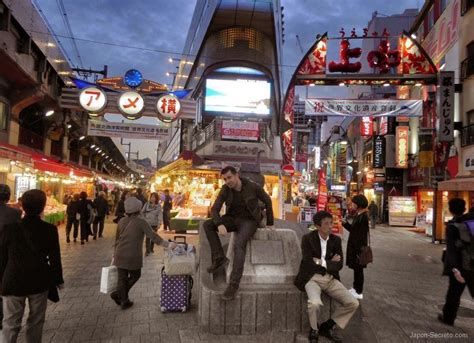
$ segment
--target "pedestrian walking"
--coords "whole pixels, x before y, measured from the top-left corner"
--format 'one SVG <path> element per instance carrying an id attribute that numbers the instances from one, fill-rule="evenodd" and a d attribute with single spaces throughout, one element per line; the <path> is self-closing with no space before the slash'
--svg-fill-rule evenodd
<path id="1" fill-rule="evenodd" d="M 3 230 L 6 225 L 19 222 L 21 218 L 22 212 L 21 210 L 12 208 L 7 205 L 8 201 L 9 201 L 11 196 L 11 192 L 9 186 L 5 184 L 0 184 L 0 236 Z M 2 299 L 0 296 L 0 330 L 2 329 L 3 313 L 3 306 Z"/>
<path id="2" fill-rule="evenodd" d="M 80 195 L 79 205 L 80 223 L 80 233 L 81 245 L 88 241 L 88 236 L 91 235 L 91 224 L 93 220 L 93 205 L 92 201 L 88 197 L 87 192 L 81 192 Z"/>
<path id="3" fill-rule="evenodd" d="M 445 303 L 442 313 L 438 315 L 438 320 L 447 325 L 453 326 L 455 321 L 460 304 L 460 300 L 467 284 L 471 297 L 474 297 L 474 211 L 471 211 L 465 215 L 463 215 L 466 209 L 466 204 L 464 200 L 460 198 L 452 198 L 448 204 L 449 210 L 453 217 L 448 223 L 446 229 L 446 249 L 443 261 L 444 265 L 443 275 L 449 276 L 449 286 L 446 295 Z"/>
<path id="4" fill-rule="evenodd" d="M 130 194 L 128 190 L 124 190 L 116 207 L 116 210 L 115 214 L 116 218 L 114 220 L 115 224 L 119 222 L 121 218 L 125 217 L 125 208 L 124 204 L 125 200 L 129 198 L 130 196 Z"/>
<path id="5" fill-rule="evenodd" d="M 359 260 L 362 248 L 368 244 L 369 224 L 368 214 L 367 213 L 368 201 L 365 196 L 360 194 L 353 197 L 352 200 L 352 206 L 355 207 L 356 215 L 351 224 L 345 221 L 342 223 L 345 229 L 349 231 L 349 236 L 347 246 L 347 254 L 346 263 L 349 268 L 353 269 L 354 273 L 354 278 L 353 287 L 349 290 L 356 299 L 363 299 L 364 273 L 364 269 L 367 265 L 362 265 Z"/>
<path id="6" fill-rule="evenodd" d="M 79 194 L 74 194 L 72 198 L 69 202 L 67 206 L 66 212 L 67 216 L 66 229 L 66 239 L 67 243 L 70 243 L 70 232 L 73 227 L 73 239 L 75 243 L 77 241 L 79 224 L 79 206 L 80 204 L 79 199 Z"/>
<path id="7" fill-rule="evenodd" d="M 141 201 L 134 197 L 130 197 L 124 202 L 126 217 L 121 219 L 117 226 L 116 237 L 114 248 L 113 264 L 118 268 L 118 283 L 117 290 L 111 293 L 111 297 L 122 309 L 126 309 L 132 306 L 133 302 L 129 300 L 129 291 L 139 279 L 141 275 L 141 269 L 143 265 L 143 243 L 145 235 L 151 239 L 155 244 L 174 249 L 177 244 L 162 239 L 140 215 L 142 207 Z"/>
<path id="8" fill-rule="evenodd" d="M 230 283 L 222 295 L 222 300 L 230 300 L 234 299 L 237 293 L 242 275 L 245 261 L 247 243 L 251 240 L 257 229 L 261 225 L 262 217 L 262 212 L 259 204 L 259 200 L 265 204 L 267 219 L 266 226 L 273 229 L 274 218 L 271 199 L 261 186 L 245 178 L 241 178 L 234 167 L 228 166 L 221 170 L 221 176 L 225 183 L 220 192 L 211 210 L 212 219 L 208 220 L 204 223 L 205 232 L 211 248 L 212 265 L 207 269 L 208 273 L 213 273 L 227 265 L 229 261 L 225 256 L 220 239 L 218 234 L 224 235 L 230 232 L 235 232 L 234 249 L 234 258 L 232 272 L 230 278 Z M 221 217 L 220 212 L 224 202 L 226 205 L 226 214 Z"/>
<path id="9" fill-rule="evenodd" d="M 170 224 L 171 217 L 172 201 L 169 190 L 167 188 L 164 192 L 164 196 L 165 196 L 163 203 L 163 227 L 164 231 L 168 231 L 167 230 L 171 231 Z"/>
<path id="10" fill-rule="evenodd" d="M 378 216 L 378 211 L 379 211 L 378 207 L 373 200 L 372 202 L 371 200 L 370 206 L 369 204 L 368 211 L 370 216 L 371 228 L 374 229 L 375 229 L 376 223 Z"/>
<path id="11" fill-rule="evenodd" d="M 147 201 L 142 188 L 138 188 L 136 192 L 137 192 L 136 194 L 136 198 L 142 202 L 142 207 Z"/>
<path id="12" fill-rule="evenodd" d="M 310 325 L 309 339 L 310 343 L 317 343 L 320 334 L 336 342 L 341 342 L 334 329 L 336 325 L 343 329 L 345 328 L 360 304 L 340 281 L 339 272 L 343 266 L 343 256 L 341 238 L 331 233 L 333 224 L 332 215 L 325 211 L 319 211 L 313 217 L 313 223 L 317 229 L 303 236 L 301 245 L 302 251 L 302 260 L 294 284 L 302 291 L 306 291 L 308 298 L 308 313 Z M 334 299 L 334 311 L 331 315 L 330 319 L 320 324 L 318 320 L 320 308 L 323 304 L 321 298 L 321 292 L 326 293 L 330 299 Z"/>
<path id="13" fill-rule="evenodd" d="M 151 227 L 154 232 L 158 232 L 157 231 L 161 224 L 163 214 L 161 206 L 159 202 L 159 197 L 157 193 L 151 193 L 149 200 L 143 207 L 141 212 L 143 217 L 148 223 Z M 145 237 L 145 256 L 148 256 L 149 254 L 154 252 L 154 243 L 149 237 Z"/>
<path id="14" fill-rule="evenodd" d="M 12 343 L 16 342 L 19 334 L 27 300 L 29 308 L 29 314 L 26 323 L 25 339 L 27 343 L 39 343 L 42 339 L 42 332 L 46 313 L 48 296 L 53 299 L 52 295 L 57 293 L 57 288 L 62 288 L 63 280 L 59 240 L 57 227 L 41 220 L 40 216 L 44 210 L 46 203 L 46 194 L 39 190 L 29 190 L 22 195 L 22 203 L 26 215 L 19 223 L 7 225 L 0 234 L 0 276 L 1 283 L 0 292 L 3 297 L 4 316 L 2 333 L 4 342 Z"/>
<path id="15" fill-rule="evenodd" d="M 109 205 L 106 196 L 105 192 L 101 191 L 98 195 L 94 200 L 93 205 L 96 214 L 93 221 L 93 239 L 96 240 L 97 236 L 102 238 L 104 229 L 105 222 L 105 218 L 109 212 Z"/>

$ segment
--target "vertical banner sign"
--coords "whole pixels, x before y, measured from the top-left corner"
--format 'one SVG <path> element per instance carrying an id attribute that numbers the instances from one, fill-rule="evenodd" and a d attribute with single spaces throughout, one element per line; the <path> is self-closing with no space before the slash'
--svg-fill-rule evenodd
<path id="1" fill-rule="evenodd" d="M 321 162 L 321 148 L 320 146 L 316 146 L 315 149 L 315 163 L 314 167 L 315 169 L 319 169 Z"/>
<path id="2" fill-rule="evenodd" d="M 326 173 L 322 168 L 319 172 L 318 194 L 317 206 L 317 210 L 319 211 L 327 209 L 326 208 L 327 200 L 328 196 L 327 192 Z"/>
<path id="3" fill-rule="evenodd" d="M 332 232 L 333 234 L 342 235 L 342 199 L 338 197 L 334 196 L 330 196 L 328 199 L 327 207 L 327 211 L 333 216 L 333 223 Z"/>
<path id="4" fill-rule="evenodd" d="M 437 137 L 440 142 L 450 142 L 454 140 L 454 82 L 455 84 L 454 75 L 454 71 L 441 71 L 439 75 L 438 102 L 438 128 Z"/>
<path id="5" fill-rule="evenodd" d="M 409 126 L 400 126 L 396 128 L 396 168 L 408 168 L 408 144 Z"/>
<path id="6" fill-rule="evenodd" d="M 302 162 L 306 163 L 308 159 L 308 156 L 309 132 L 305 132 L 299 131 L 298 130 L 297 135 L 296 157 L 296 162 Z"/>
<path id="7" fill-rule="evenodd" d="M 374 138 L 373 159 L 373 167 L 376 168 L 381 168 L 385 167 L 385 152 L 386 146 L 385 137 L 381 135 L 376 135 Z"/>
<path id="8" fill-rule="evenodd" d="M 365 137 L 369 137 L 373 135 L 373 122 L 371 117 L 362 117 L 361 121 L 360 132 L 361 132 L 361 136 Z"/>
<path id="9" fill-rule="evenodd" d="M 381 135 L 385 135 L 388 134 L 388 117 L 380 117 L 379 125 L 379 129 L 378 133 Z"/>

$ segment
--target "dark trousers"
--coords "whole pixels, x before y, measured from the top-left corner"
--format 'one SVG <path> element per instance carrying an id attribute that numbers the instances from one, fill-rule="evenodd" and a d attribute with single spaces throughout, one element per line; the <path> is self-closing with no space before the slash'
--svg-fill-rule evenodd
<path id="1" fill-rule="evenodd" d="M 88 237 L 91 231 L 89 222 L 86 220 L 81 220 L 80 223 L 80 236 L 81 241 L 88 240 Z"/>
<path id="2" fill-rule="evenodd" d="M 130 270 L 118 268 L 118 276 L 117 293 L 122 304 L 130 300 L 128 296 L 130 290 L 136 282 L 140 279 L 141 273 L 141 269 L 135 270 Z"/>
<path id="3" fill-rule="evenodd" d="M 77 239 L 78 235 L 79 221 L 74 217 L 68 217 L 67 219 L 66 230 L 66 234 L 67 238 L 69 238 L 72 227 L 74 227 L 73 236 L 74 239 Z"/>
<path id="4" fill-rule="evenodd" d="M 101 237 L 103 233 L 105 220 L 105 217 L 97 217 L 97 215 L 94 219 L 93 224 L 93 236 L 97 238 L 97 234 Z"/>
<path id="5" fill-rule="evenodd" d="M 153 250 L 154 244 L 152 240 L 146 236 L 145 239 L 145 249 L 146 253 L 150 253 L 154 251 Z M 156 232 L 157 232 L 158 228 L 157 226 L 152 226 L 153 231 Z"/>
<path id="6" fill-rule="evenodd" d="M 170 227 L 170 221 L 171 217 L 170 210 L 164 210 L 163 213 L 163 228 L 166 232 L 166 230 L 171 230 Z"/>
<path id="7" fill-rule="evenodd" d="M 356 267 L 352 270 L 354 270 L 354 278 L 353 287 L 359 295 L 363 293 L 364 277 L 364 268 L 362 267 Z"/>
<path id="8" fill-rule="evenodd" d="M 234 232 L 235 237 L 234 244 L 234 256 L 232 272 L 230 278 L 230 283 L 238 288 L 244 267 L 247 243 L 251 240 L 258 227 L 257 222 L 251 219 L 234 218 L 227 216 L 222 217 L 228 233 L 229 232 Z M 204 224 L 205 232 L 211 248 L 211 253 L 212 261 L 215 262 L 223 259 L 225 256 L 220 239 L 218 235 L 218 229 L 212 220 L 207 220 Z"/>
<path id="9" fill-rule="evenodd" d="M 371 216 L 371 228 L 374 229 L 376 225 L 377 216 Z"/>
<path id="10" fill-rule="evenodd" d="M 463 292 L 466 286 L 466 284 L 459 283 L 455 278 L 452 272 L 449 276 L 449 285 L 448 290 L 446 296 L 446 302 L 443 308 L 443 316 L 445 321 L 450 324 L 454 324 L 460 304 L 460 300 Z"/>

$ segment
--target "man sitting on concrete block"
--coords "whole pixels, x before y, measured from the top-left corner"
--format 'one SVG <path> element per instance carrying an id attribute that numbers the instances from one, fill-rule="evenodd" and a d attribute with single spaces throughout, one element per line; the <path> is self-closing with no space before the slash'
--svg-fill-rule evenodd
<path id="1" fill-rule="evenodd" d="M 231 300 L 235 298 L 238 290 L 244 267 L 247 242 L 249 242 L 256 231 L 262 219 L 262 214 L 259 204 L 259 200 L 265 204 L 267 217 L 266 225 L 272 229 L 274 220 L 271 199 L 262 187 L 251 181 L 240 177 L 235 168 L 230 165 L 221 170 L 221 175 L 225 183 L 220 192 L 211 210 L 211 219 L 204 223 L 205 232 L 211 248 L 212 265 L 206 270 L 211 274 L 222 268 L 225 268 L 229 262 L 224 253 L 218 234 L 224 235 L 229 232 L 234 232 L 235 236 L 233 269 L 230 278 L 230 283 L 221 297 L 225 300 Z M 220 211 L 224 202 L 226 205 L 226 214 L 221 217 Z"/>
<path id="2" fill-rule="evenodd" d="M 319 335 L 325 336 L 335 342 L 341 342 L 341 339 L 333 332 L 336 324 L 341 328 L 344 329 L 360 304 L 339 280 L 339 271 L 343 266 L 343 255 L 341 242 L 341 238 L 331 233 L 332 227 L 332 215 L 325 211 L 319 211 L 313 216 L 313 221 L 317 229 L 303 236 L 302 241 L 302 259 L 298 274 L 295 279 L 295 285 L 302 291 L 306 291 L 308 298 L 308 314 L 311 327 L 308 340 L 312 343 L 318 342 Z M 318 316 L 320 308 L 323 304 L 321 300 L 321 292 L 325 292 L 329 298 L 335 301 L 334 311 L 330 319 L 320 325 L 318 323 Z"/>

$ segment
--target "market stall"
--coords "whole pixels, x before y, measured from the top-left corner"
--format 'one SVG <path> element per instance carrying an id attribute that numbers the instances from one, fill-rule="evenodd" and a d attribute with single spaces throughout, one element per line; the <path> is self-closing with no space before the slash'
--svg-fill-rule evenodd
<path id="1" fill-rule="evenodd" d="M 389 226 L 414 226 L 416 217 L 416 198 L 408 196 L 389 196 L 388 200 L 389 212 Z"/>

